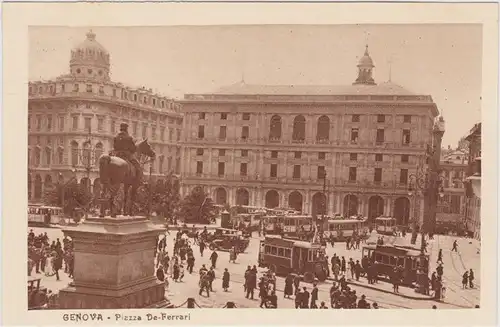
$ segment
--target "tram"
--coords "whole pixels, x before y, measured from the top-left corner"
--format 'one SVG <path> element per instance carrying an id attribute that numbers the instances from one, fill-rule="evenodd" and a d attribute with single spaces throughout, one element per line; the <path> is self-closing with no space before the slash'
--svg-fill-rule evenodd
<path id="1" fill-rule="evenodd" d="M 65 222 L 63 211 L 62 207 L 58 207 L 39 205 L 34 205 L 30 204 L 28 207 L 28 225 L 42 225 L 47 226 L 51 224 L 60 224 Z"/>
<path id="2" fill-rule="evenodd" d="M 368 236 L 369 228 L 367 223 L 367 219 L 330 219 L 325 222 L 324 230 L 323 234 L 326 239 L 330 239 L 332 238 L 336 241 L 344 241 L 349 238 L 356 234 L 360 236 Z"/>
<path id="3" fill-rule="evenodd" d="M 288 238 L 308 240 L 311 239 L 314 233 L 313 220 L 312 216 L 300 215 L 275 215 L 273 216 L 267 216 L 263 217 L 263 228 L 265 235 L 280 235 Z"/>
<path id="4" fill-rule="evenodd" d="M 389 235 L 393 235 L 396 230 L 396 219 L 391 217 L 379 217 L 375 219 L 375 221 L 376 231 L 380 234 Z"/>
<path id="5" fill-rule="evenodd" d="M 265 236 L 265 239 L 260 241 L 260 245 L 258 259 L 259 267 L 268 267 L 277 275 L 285 275 L 289 273 L 297 273 L 303 276 L 303 280 L 308 283 L 313 282 L 316 278 L 320 281 L 326 280 L 328 271 L 328 266 L 326 260 L 324 249 L 320 245 L 302 241 L 287 239 L 275 235 Z"/>
<path id="6" fill-rule="evenodd" d="M 402 284 L 410 286 L 417 282 L 417 272 L 420 266 L 420 261 L 423 260 L 424 271 L 429 272 L 429 254 L 422 254 L 420 250 L 407 246 L 385 245 L 365 245 L 362 250 L 362 258 L 367 258 L 368 260 L 362 260 L 363 264 L 363 268 L 366 272 L 367 267 L 365 267 L 366 263 L 375 264 L 377 265 L 377 271 L 380 276 L 390 279 L 395 267 L 399 266 L 403 268 L 403 277 Z"/>

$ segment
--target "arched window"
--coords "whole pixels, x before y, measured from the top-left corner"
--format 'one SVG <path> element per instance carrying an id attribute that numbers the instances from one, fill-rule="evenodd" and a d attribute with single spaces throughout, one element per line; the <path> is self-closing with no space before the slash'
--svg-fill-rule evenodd
<path id="1" fill-rule="evenodd" d="M 40 175 L 36 175 L 35 177 L 35 181 L 34 198 L 37 199 L 41 199 L 42 195 L 42 179 Z"/>
<path id="2" fill-rule="evenodd" d="M 41 150 L 38 146 L 36 147 L 35 148 L 35 160 L 34 165 L 36 166 L 40 166 L 41 162 Z"/>
<path id="3" fill-rule="evenodd" d="M 97 165 L 100 157 L 103 153 L 103 144 L 100 142 L 98 142 L 95 147 L 95 164 Z"/>
<path id="4" fill-rule="evenodd" d="M 317 140 L 321 142 L 321 141 L 325 141 L 329 140 L 330 119 L 326 116 L 322 115 L 318 120 L 317 127 Z"/>
<path id="5" fill-rule="evenodd" d="M 92 163 L 91 152 L 91 145 L 90 141 L 86 141 L 85 143 L 84 141 L 83 148 L 82 159 L 83 163 L 86 167 L 90 167 Z"/>
<path id="6" fill-rule="evenodd" d="M 46 147 L 45 150 L 45 157 L 46 165 L 49 166 L 51 165 L 52 153 L 51 149 L 50 147 Z"/>
<path id="7" fill-rule="evenodd" d="M 270 126 L 270 132 L 269 137 L 271 141 L 275 140 L 279 140 L 281 139 L 282 131 L 282 123 L 281 118 L 279 115 L 275 115 L 271 117 Z"/>
<path id="8" fill-rule="evenodd" d="M 306 121 L 304 117 L 305 116 L 300 115 L 296 116 L 293 123 L 293 127 L 292 140 L 300 142 L 305 141 L 306 135 Z"/>
<path id="9" fill-rule="evenodd" d="M 76 141 L 72 141 L 71 144 L 71 165 L 73 166 L 77 166 L 79 162 L 78 158 L 79 154 L 79 147 L 77 142 Z"/>
<path id="10" fill-rule="evenodd" d="M 158 159 L 158 171 L 161 175 L 164 171 L 164 161 L 165 157 L 162 155 L 160 155 Z"/>

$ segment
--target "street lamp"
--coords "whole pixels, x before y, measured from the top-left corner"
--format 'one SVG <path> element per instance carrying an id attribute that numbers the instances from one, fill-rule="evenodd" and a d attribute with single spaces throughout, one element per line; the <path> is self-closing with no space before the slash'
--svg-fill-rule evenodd
<path id="1" fill-rule="evenodd" d="M 72 176 L 67 182 L 62 184 L 61 207 L 62 206 L 63 213 L 64 213 L 65 205 L 65 194 L 66 188 L 69 184 L 75 180 L 76 180 L 76 169 L 74 168 L 71 169 L 72 175 Z M 59 174 L 59 178 L 62 179 L 63 175 L 60 171 Z"/>
<path id="2" fill-rule="evenodd" d="M 88 185 L 87 191 L 91 194 L 91 190 L 90 173 L 92 170 L 94 165 L 93 164 L 95 161 L 92 154 L 95 154 L 96 149 L 92 146 L 92 135 L 91 128 L 89 125 L 88 131 L 87 138 L 83 144 L 84 146 L 80 153 L 80 162 L 83 163 Z M 90 208 L 90 200 L 85 206 L 85 219 L 87 219 Z"/>

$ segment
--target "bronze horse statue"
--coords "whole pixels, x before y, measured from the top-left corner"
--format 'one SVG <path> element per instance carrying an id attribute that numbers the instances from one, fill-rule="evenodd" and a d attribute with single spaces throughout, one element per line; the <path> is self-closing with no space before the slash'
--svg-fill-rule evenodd
<path id="1" fill-rule="evenodd" d="M 114 206 L 114 201 L 122 183 L 124 185 L 124 195 L 123 208 L 120 208 L 124 215 L 132 215 L 133 205 L 135 201 L 137 190 L 142 183 L 142 178 L 143 174 L 142 170 L 137 171 L 134 165 L 128 161 L 120 157 L 109 154 L 103 154 L 99 159 L 99 169 L 100 181 L 102 186 L 101 193 L 101 197 L 100 218 L 105 216 L 106 207 L 104 204 L 106 200 L 106 194 L 109 193 L 108 204 L 111 217 L 116 218 L 116 212 Z M 152 149 L 147 139 L 136 143 L 136 154 L 139 158 L 143 156 L 149 157 L 148 162 L 155 159 L 155 153 Z"/>

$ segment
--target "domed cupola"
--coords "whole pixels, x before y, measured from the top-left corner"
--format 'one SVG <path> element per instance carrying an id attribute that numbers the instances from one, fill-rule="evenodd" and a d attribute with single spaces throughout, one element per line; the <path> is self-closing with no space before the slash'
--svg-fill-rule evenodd
<path id="1" fill-rule="evenodd" d="M 71 50 L 70 69 L 71 75 L 78 78 L 91 78 L 99 80 L 109 80 L 110 66 L 110 56 L 108 52 L 101 44 L 96 41 L 96 34 L 90 31 L 86 35 L 86 40 Z"/>
<path id="2" fill-rule="evenodd" d="M 376 85 L 376 84 L 372 76 L 373 68 L 375 67 L 373 63 L 373 61 L 369 54 L 368 49 L 368 45 L 366 45 L 365 51 L 363 57 L 361 57 L 357 66 L 358 68 L 358 76 L 356 80 L 353 84 L 354 85 L 360 84 L 371 85 Z"/>

